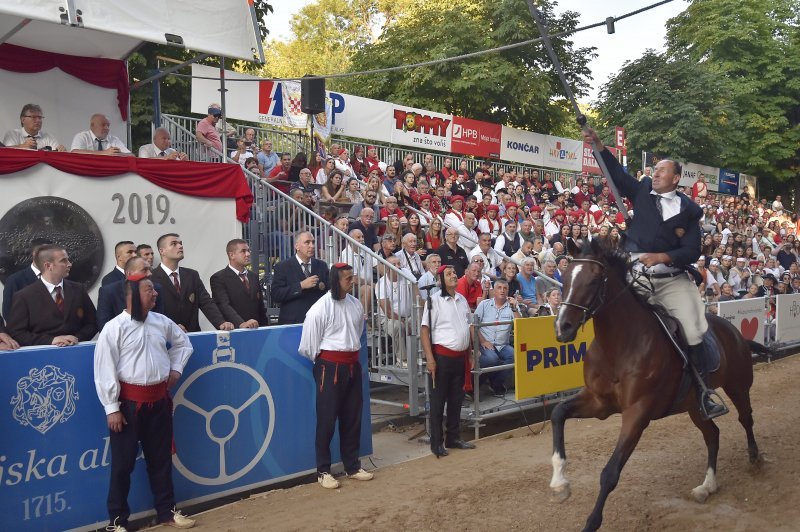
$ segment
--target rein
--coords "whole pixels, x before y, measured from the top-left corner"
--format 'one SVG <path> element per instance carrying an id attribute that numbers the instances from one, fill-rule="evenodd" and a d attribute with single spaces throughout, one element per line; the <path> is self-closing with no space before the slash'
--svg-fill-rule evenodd
<path id="1" fill-rule="evenodd" d="M 591 319 L 606 305 L 612 303 L 622 295 L 637 279 L 633 278 L 628 282 L 610 299 L 606 301 L 607 284 L 609 277 L 607 271 L 608 265 L 598 260 L 581 258 L 571 260 L 574 263 L 579 262 L 592 263 L 601 267 L 603 272 L 602 285 L 601 289 L 596 292 L 594 297 L 589 304 L 589 306 L 580 305 L 567 300 L 561 302 L 561 305 L 569 306 L 580 310 L 584 313 L 579 326 L 582 326 Z"/>

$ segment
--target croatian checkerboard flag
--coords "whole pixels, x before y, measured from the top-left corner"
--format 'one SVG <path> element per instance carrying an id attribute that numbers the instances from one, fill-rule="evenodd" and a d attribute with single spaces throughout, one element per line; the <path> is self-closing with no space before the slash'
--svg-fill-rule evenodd
<path id="1" fill-rule="evenodd" d="M 308 119 L 308 115 L 302 112 L 301 107 L 301 85 L 300 81 L 282 81 L 284 112 L 284 124 L 290 127 L 302 129 L 307 128 Z"/>

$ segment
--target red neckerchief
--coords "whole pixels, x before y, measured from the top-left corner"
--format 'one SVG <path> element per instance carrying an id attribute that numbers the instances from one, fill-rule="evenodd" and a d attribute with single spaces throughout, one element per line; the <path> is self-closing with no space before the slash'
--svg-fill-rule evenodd
<path id="1" fill-rule="evenodd" d="M 446 212 L 455 214 L 458 218 L 463 224 L 463 215 L 453 209 L 450 209 Z"/>
<path id="2" fill-rule="evenodd" d="M 489 233 L 493 235 L 494 237 L 494 222 L 497 221 L 498 225 L 498 230 L 499 228 L 499 221 L 490 219 L 487 215 L 485 218 L 489 227 Z"/>

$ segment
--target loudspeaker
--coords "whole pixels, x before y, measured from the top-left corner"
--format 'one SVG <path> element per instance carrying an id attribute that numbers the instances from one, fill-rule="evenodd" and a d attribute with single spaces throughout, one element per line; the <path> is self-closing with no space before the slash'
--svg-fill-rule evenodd
<path id="1" fill-rule="evenodd" d="M 325 78 L 307 79 L 305 77 L 301 79 L 301 111 L 308 114 L 317 114 L 325 111 Z"/>

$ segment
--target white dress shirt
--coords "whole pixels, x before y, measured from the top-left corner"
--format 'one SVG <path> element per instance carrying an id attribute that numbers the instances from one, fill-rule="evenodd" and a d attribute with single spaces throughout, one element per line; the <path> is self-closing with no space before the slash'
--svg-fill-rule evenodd
<path id="1" fill-rule="evenodd" d="M 167 156 L 176 151 L 174 148 L 169 147 L 164 150 L 159 149 L 156 145 L 151 143 L 141 146 L 138 152 L 138 158 L 154 158 Z M 162 151 L 164 155 L 161 155 Z"/>
<path id="2" fill-rule="evenodd" d="M 390 300 L 392 311 L 400 317 L 405 318 L 411 316 L 411 292 L 408 280 L 393 272 L 385 275 L 380 278 L 374 288 L 377 301 Z M 381 317 L 387 317 L 382 307 L 379 311 Z M 393 274 L 399 278 L 396 281 L 392 281 L 389 276 Z M 392 315 L 387 318 L 393 319 Z"/>
<path id="3" fill-rule="evenodd" d="M 77 133 L 72 141 L 71 150 L 87 150 L 98 151 L 97 142 L 99 140 L 101 141 L 103 150 L 107 149 L 110 147 L 115 147 L 119 149 L 121 153 L 131 153 L 123 142 L 118 138 L 110 134 L 104 139 L 98 139 L 91 130 L 88 130 Z"/>
<path id="4" fill-rule="evenodd" d="M 61 287 L 62 291 L 62 297 L 64 297 L 63 286 L 63 279 L 57 284 L 53 284 L 47 281 L 41 276 L 40 279 L 47 289 L 54 302 L 56 298 L 55 289 L 57 287 Z"/>
<path id="5" fill-rule="evenodd" d="M 35 135 L 30 135 L 23 127 L 7 132 L 2 141 L 5 146 L 16 146 L 21 144 L 26 141 L 29 136 L 33 137 L 36 141 L 37 145 L 37 149 L 41 149 L 45 147 L 49 147 L 53 150 L 56 150 L 60 143 L 55 136 L 41 130 Z"/>
<path id="6" fill-rule="evenodd" d="M 433 306 L 433 322 L 431 326 L 429 305 L 425 305 L 421 324 L 430 327 L 432 336 L 432 342 L 454 351 L 463 351 L 469 347 L 470 337 L 469 327 L 470 323 L 470 309 L 465 297 L 457 292 L 453 298 L 448 294 L 441 292 L 431 297 L 429 304 Z"/>
<path id="7" fill-rule="evenodd" d="M 661 198 L 662 214 L 662 219 L 667 220 L 677 215 L 680 211 L 680 199 L 675 190 L 661 194 L 660 193 Z M 656 191 L 651 190 L 651 195 L 659 195 Z"/>
<path id="8" fill-rule="evenodd" d="M 120 381 L 138 385 L 152 385 L 166 381 L 171 370 L 182 373 L 186 363 L 193 352 L 188 336 L 172 320 L 158 313 L 149 312 L 144 322 L 134 321 L 126 310 L 105 325 L 98 338 L 94 356 L 94 370 L 96 391 L 107 415 L 119 411 Z M 171 346 L 167 350 L 167 342 Z"/>
<path id="9" fill-rule="evenodd" d="M 410 270 L 412 274 L 415 274 L 415 277 L 420 276 L 426 271 L 420 257 L 416 252 L 408 253 L 404 248 L 395 253 L 395 256 L 399 258 L 401 267 Z"/>
<path id="10" fill-rule="evenodd" d="M 314 361 L 321 350 L 342 351 L 358 351 L 361 347 L 361 337 L 364 327 L 365 319 L 363 307 L 358 299 L 348 293 L 343 300 L 333 300 L 332 293 L 328 292 L 313 304 L 307 313 L 303 324 L 301 338 L 298 349 L 298 353 Z"/>

